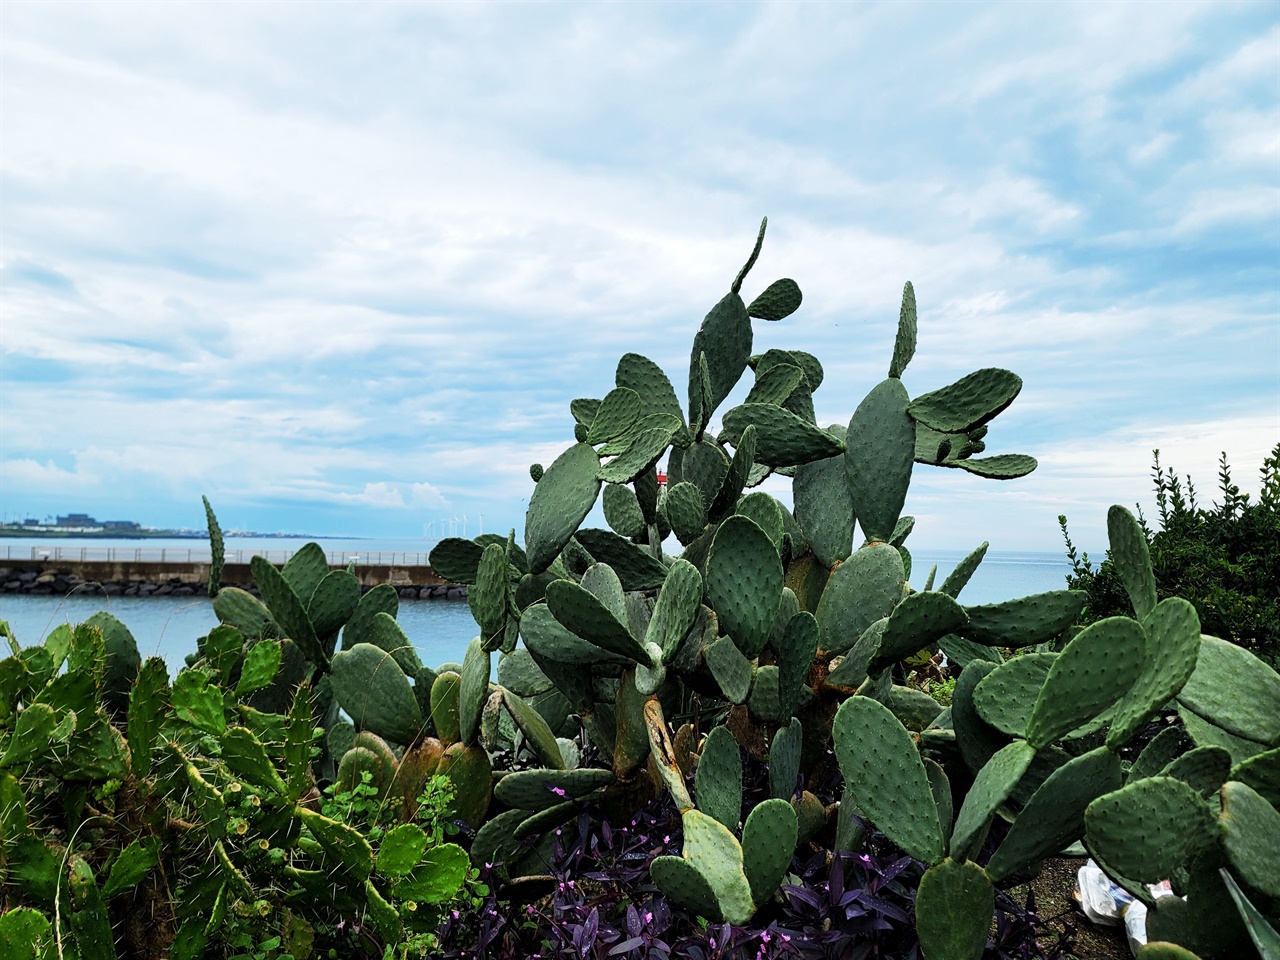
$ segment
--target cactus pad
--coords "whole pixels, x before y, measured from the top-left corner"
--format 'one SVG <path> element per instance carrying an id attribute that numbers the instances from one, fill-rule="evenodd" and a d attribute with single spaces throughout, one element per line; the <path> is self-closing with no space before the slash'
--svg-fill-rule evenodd
<path id="1" fill-rule="evenodd" d="M 720 822 L 696 809 L 683 811 L 684 842 L 682 855 L 707 881 L 715 895 L 726 922 L 744 924 L 755 911 L 750 885 L 743 871 L 743 852 L 738 840 Z"/>
<path id="2" fill-rule="evenodd" d="M 617 387 L 634 390 L 642 402 L 641 417 L 657 413 L 665 413 L 683 421 L 683 413 L 671 382 L 659 366 L 647 357 L 632 352 L 621 356 L 616 368 L 615 381 Z"/>
<path id="3" fill-rule="evenodd" d="M 546 570 L 559 554 L 595 503 L 600 487 L 597 475 L 600 465 L 598 456 L 592 447 L 579 442 L 562 454 L 546 471 L 534 489 L 526 516 L 525 541 L 531 573 L 537 574 Z"/>
<path id="4" fill-rule="evenodd" d="M 1107 517 L 1110 551 L 1116 570 L 1132 603 L 1138 620 L 1143 621 L 1157 605 L 1157 591 L 1146 536 L 1138 522 L 1127 509 L 1119 505 L 1114 505 L 1109 509 Z"/>
<path id="5" fill-rule="evenodd" d="M 606 522 L 619 535 L 628 538 L 637 537 L 645 530 L 645 518 L 635 492 L 628 487 L 616 484 L 607 484 L 603 491 L 603 505 Z"/>
<path id="6" fill-rule="evenodd" d="M 776 549 L 780 550 L 784 531 L 783 509 L 776 499 L 761 490 L 742 497 L 734 513 L 752 520 L 767 535 Z"/>
<path id="7" fill-rule="evenodd" d="M 1063 737 L 1120 699 L 1142 673 L 1146 650 L 1146 636 L 1140 624 L 1126 617 L 1112 617 L 1092 624 L 1074 638 L 1055 659 L 1040 691 L 1026 727 L 1026 738 L 1031 745 L 1039 749 Z"/>
<path id="8" fill-rule="evenodd" d="M 956 632 L 969 622 L 964 610 L 954 599 L 941 592 L 923 592 L 910 595 L 895 607 L 890 615 L 877 652 L 870 661 L 869 668 L 875 670 L 893 663 L 937 642 L 943 636 Z"/>
<path id="9" fill-rule="evenodd" d="M 904 286 L 900 310 L 900 314 L 892 358 L 888 374 L 890 378 L 900 378 L 915 353 L 917 337 L 917 309 L 913 286 L 908 281 Z"/>
<path id="10" fill-rule="evenodd" d="M 359 727 L 397 743 L 410 743 L 421 731 L 423 720 L 417 700 L 406 676 L 389 654 L 374 645 L 362 643 L 335 655 L 329 674 L 334 694 L 342 708 Z"/>
<path id="11" fill-rule="evenodd" d="M 882 832 L 912 857 L 929 864 L 938 863 L 946 854 L 946 846 L 929 781 L 918 751 L 908 732 L 885 706 L 869 698 L 857 697 L 844 701 L 837 712 L 832 728 L 836 754 L 849 794 L 857 805 Z"/>
<path id="12" fill-rule="evenodd" d="M 625 438 L 625 444 L 610 462 L 600 467 L 598 473 L 599 479 L 612 483 L 629 483 L 652 468 L 661 457 L 682 425 L 678 420 L 664 416 L 659 416 L 660 425 L 648 425 L 653 418 L 647 418 L 636 431 Z"/>
<path id="13" fill-rule="evenodd" d="M 1200 647 L 1200 629 L 1198 616 L 1193 605 L 1180 598 L 1169 598 L 1154 607 L 1142 622 L 1146 637 L 1146 656 L 1142 673 L 1117 708 L 1107 739 L 1108 746 L 1116 750 L 1153 717 L 1159 709 L 1180 691 L 1194 671 Z"/>
<path id="14" fill-rule="evenodd" d="M 1085 817 L 1087 848 L 1109 871 L 1141 883 L 1157 883 L 1169 877 L 1193 855 L 1211 846 L 1217 841 L 1218 829 L 1208 803 L 1188 784 L 1169 776 L 1156 776 L 1131 783 L 1116 792 L 1100 797 L 1089 804 Z"/>
<path id="15" fill-rule="evenodd" d="M 564 766 L 562 755 L 554 733 L 537 710 L 511 691 L 504 689 L 502 693 L 503 701 L 514 722 L 524 736 L 529 746 L 545 766 L 560 769 Z"/>
<path id="16" fill-rule="evenodd" d="M 607 651 L 637 662 L 648 662 L 649 657 L 641 643 L 632 636 L 627 625 L 599 599 L 577 584 L 567 580 L 556 580 L 547 586 L 547 605 L 555 619 L 579 637 Z"/>
<path id="17" fill-rule="evenodd" d="M 707 526 L 707 513 L 703 495 L 696 485 L 688 481 L 682 481 L 669 489 L 666 496 L 665 509 L 668 521 L 681 544 L 686 546 L 698 538 Z"/>
<path id="18" fill-rule="evenodd" d="M 956 821 L 951 840 L 952 856 L 961 861 L 976 855 L 985 835 L 986 828 L 997 809 L 1007 798 L 1025 773 L 1035 755 L 1035 750 L 1024 741 L 1014 741 L 995 754 L 979 771 L 965 798 Z"/>
<path id="19" fill-rule="evenodd" d="M 612 663 L 621 664 L 633 662 L 630 658 L 611 653 L 577 636 L 555 618 L 546 602 L 534 604 L 525 610 L 520 620 L 520 631 L 531 654 L 541 661 L 550 660 L 565 664 L 586 665 L 597 663 Z"/>
<path id="20" fill-rule="evenodd" d="M 460 673 L 461 679 L 459 693 L 459 726 L 461 742 L 469 746 L 474 745 L 478 735 L 480 718 L 488 692 L 491 669 L 491 654 L 481 645 L 480 638 L 472 639 L 467 649 Z"/>
<path id="21" fill-rule="evenodd" d="M 471 540 L 451 537 L 442 540 L 430 551 L 429 560 L 433 570 L 445 580 L 456 583 L 471 584 L 475 583 L 478 566 L 484 549 L 481 545 Z"/>
<path id="22" fill-rule="evenodd" d="M 1241 782 L 1251 787 L 1276 808 L 1280 810 L 1280 747 L 1254 756 L 1232 767 L 1229 776 L 1230 780 Z"/>
<path id="23" fill-rule="evenodd" d="M 460 714 L 459 703 L 461 680 L 459 673 L 446 671 L 437 676 L 431 687 L 430 706 L 432 721 L 438 737 L 445 742 L 457 742 L 460 738 Z"/>
<path id="24" fill-rule="evenodd" d="M 736 384 L 745 370 L 751 353 L 752 329 L 745 305 L 736 291 L 732 291 L 716 304 L 706 316 L 693 341 L 689 374 L 690 420 L 695 426 L 695 433 L 708 423 L 714 411 Z M 704 396 L 700 357 L 705 354 L 710 391 Z"/>
<path id="25" fill-rule="evenodd" d="M 916 921 L 922 954 L 925 960 L 979 960 L 983 955 L 994 909 L 994 888 L 988 875 L 976 864 L 947 859 L 927 869 L 919 882 L 916 904 Z"/>
<path id="26" fill-rule="evenodd" d="M 860 548 L 832 573 L 817 607 L 816 616 L 820 630 L 820 648 L 828 653 L 838 653 L 849 649 L 874 622 L 889 616 L 901 598 L 906 575 L 900 552 L 886 542 Z"/>
<path id="27" fill-rule="evenodd" d="M 997 368 L 986 368 L 974 372 L 947 386 L 918 397 L 909 404 L 908 411 L 914 419 L 935 430 L 946 433 L 965 433 L 991 420 L 1010 405 L 1021 391 L 1022 379 L 1010 371 Z"/>
<path id="28" fill-rule="evenodd" d="M 822 565 L 828 568 L 848 558 L 852 550 L 855 521 L 852 501 L 845 475 L 844 457 L 830 457 L 803 464 L 797 467 L 792 486 L 795 516 L 809 542 L 814 554 Z"/>
<path id="29" fill-rule="evenodd" d="M 773 797 L 789 801 L 795 793 L 800 767 L 803 739 L 803 729 L 799 718 L 792 717 L 789 724 L 778 729 L 774 736 L 769 753 L 769 772 L 770 792 Z"/>
<path id="30" fill-rule="evenodd" d="M 695 866 L 680 857 L 658 856 L 650 863 L 650 873 L 655 883 L 669 898 L 697 915 L 717 923 L 723 919 L 719 903 L 709 884 Z"/>
<path id="31" fill-rule="evenodd" d="M 1000 665 L 979 682 L 973 691 L 973 705 L 983 721 L 1001 732 L 1014 737 L 1023 737 L 1034 705 L 1057 655 L 1052 653 L 1032 653 L 1015 657 Z"/>
<path id="32" fill-rule="evenodd" d="M 781 407 L 766 403 L 745 403 L 728 411 L 723 417 L 724 431 L 721 439 L 734 444 L 748 427 L 754 426 L 757 430 L 755 461 L 771 466 L 789 466 L 838 456 L 843 450 L 842 442 L 824 430 Z"/>
<path id="33" fill-rule="evenodd" d="M 629 388 L 619 387 L 609 392 L 599 404 L 589 426 L 588 443 L 594 445 L 608 442 L 624 435 L 628 430 L 640 417 L 642 406 L 641 398 L 637 392 Z"/>
<path id="34" fill-rule="evenodd" d="M 483 748 L 456 743 L 449 746 L 442 755 L 436 772 L 448 778 L 453 790 L 453 796 L 448 808 L 448 817 L 465 820 L 473 829 L 483 823 L 493 794 L 492 766 L 488 755 Z"/>
<path id="35" fill-rule="evenodd" d="M 695 799 L 699 809 L 732 830 L 736 829 L 741 816 L 742 794 L 742 764 L 738 745 L 727 727 L 718 724 L 706 738 L 695 776 Z"/>
<path id="36" fill-rule="evenodd" d="M 748 316 L 771 321 L 777 321 L 788 317 L 798 309 L 802 301 L 802 294 L 797 283 L 789 278 L 784 278 L 771 283 L 747 308 Z"/>
<path id="37" fill-rule="evenodd" d="M 1177 697 L 1180 704 L 1229 733 L 1269 746 L 1280 744 L 1280 674 L 1246 650 L 1219 638 L 1203 636 L 1196 667 Z"/>
<path id="38" fill-rule="evenodd" d="M 1230 754 L 1225 748 L 1213 746 L 1206 746 L 1192 749 L 1173 760 L 1161 771 L 1160 775 L 1176 778 L 1188 784 L 1202 796 L 1207 798 L 1213 796 L 1226 781 L 1230 775 L 1232 764 Z"/>
<path id="39" fill-rule="evenodd" d="M 764 904 L 777 888 L 789 868 L 798 838 L 798 825 L 796 813 L 788 801 L 776 798 L 763 801 L 752 810 L 743 826 L 742 843 L 743 871 L 749 882 L 753 901 L 757 904 Z"/>
<path id="40" fill-rule="evenodd" d="M 781 362 L 756 371 L 756 378 L 744 402 L 748 404 L 769 404 L 781 406 L 803 380 L 805 375 L 799 366 L 791 363 Z"/>
<path id="41" fill-rule="evenodd" d="M 311 621 L 307 614 L 303 600 L 278 569 L 263 557 L 255 556 L 250 561 L 251 573 L 264 601 L 278 624 L 303 652 L 307 659 L 320 666 L 328 666 L 328 658 L 321 646 Z"/>
<path id="42" fill-rule="evenodd" d="M 969 622 L 964 628 L 955 632 L 974 641 L 992 646 L 1019 648 L 1043 642 L 1055 638 L 1075 622 L 1086 600 L 1086 592 L 1075 590 L 1057 590 L 1003 602 L 965 607 Z"/>
<path id="43" fill-rule="evenodd" d="M 511 807 L 530 811 L 547 809 L 568 800 L 580 799 L 595 791 L 612 783 L 614 778 L 610 771 L 596 768 L 586 768 L 577 770 L 541 769 L 525 770 L 506 774 L 498 781 L 494 789 L 494 795 L 501 802 Z"/>
<path id="44" fill-rule="evenodd" d="M 617 576 L 624 590 L 631 591 L 647 590 L 660 587 L 666 574 L 666 567 L 646 550 L 609 531 L 589 528 L 577 531 L 575 538 L 591 555 L 596 561 L 607 564 Z"/>
<path id="45" fill-rule="evenodd" d="M 783 712 L 790 715 L 795 710 L 804 684 L 816 654 L 819 637 L 819 630 L 816 618 L 806 612 L 799 612 L 788 619 L 781 635 L 774 643 L 778 658 L 779 684 L 779 701 Z"/>
<path id="46" fill-rule="evenodd" d="M 900 381 L 891 377 L 877 385 L 860 404 L 849 423 L 845 444 L 845 463 L 854 511 L 867 539 L 871 541 L 888 541 L 905 502 L 914 458 L 915 424 L 907 412 L 908 394 Z"/>
<path id="47" fill-rule="evenodd" d="M 708 603 L 718 614 L 721 632 L 732 637 L 743 654 L 750 659 L 757 656 L 769 637 L 774 623 L 783 586 L 783 571 L 781 561 L 768 536 L 752 520 L 736 516 L 723 521 L 712 542 L 707 561 L 706 592 Z"/>
<path id="48" fill-rule="evenodd" d="M 1118 789 L 1122 783 L 1119 757 L 1102 747 L 1071 759 L 1049 775 L 1030 798 L 986 868 L 993 881 L 998 883 L 1014 871 L 1057 852 L 1084 835 L 1086 807 L 1096 798 Z"/>
<path id="49" fill-rule="evenodd" d="M 668 570 L 655 604 L 645 635 L 646 642 L 654 643 L 661 648 L 663 661 L 669 663 L 692 626 L 697 616 L 703 593 L 703 579 L 694 565 L 683 559 L 676 559 Z"/>
<path id="50" fill-rule="evenodd" d="M 1228 781 L 1221 790 L 1223 843 L 1234 871 L 1245 884 L 1271 897 L 1280 897 L 1280 812 L 1246 784 Z"/>
<path id="51" fill-rule="evenodd" d="M 750 661 L 740 652 L 732 639 L 728 637 L 720 637 L 707 647 L 704 652 L 707 665 L 726 699 L 735 704 L 744 703 L 750 693 L 752 678 L 752 669 Z"/>

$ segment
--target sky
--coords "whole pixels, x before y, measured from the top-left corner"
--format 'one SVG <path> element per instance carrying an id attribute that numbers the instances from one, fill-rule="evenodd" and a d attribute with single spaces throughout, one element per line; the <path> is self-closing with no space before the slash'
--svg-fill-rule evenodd
<path id="1" fill-rule="evenodd" d="M 80 512 L 155 526 L 201 527 L 206 493 L 227 528 L 433 540 L 450 529 L 522 534 L 533 461 L 548 464 L 573 441 L 570 399 L 604 396 L 623 352 L 652 357 L 685 397 L 689 346 L 705 312 L 726 293 L 767 214 L 765 249 L 742 291 L 748 301 L 775 278 L 794 277 L 805 294 L 800 311 L 778 324 L 755 320 L 755 349 L 802 348 L 821 359 L 827 377 L 814 398 L 820 423 L 843 423 L 888 369 L 903 282 L 915 285 L 920 345 L 903 381 L 914 397 L 983 367 L 1008 367 L 1025 380 L 1020 398 L 992 424 L 987 453 L 1032 453 L 1041 463 L 1034 475 L 1005 483 L 918 465 L 908 499 L 915 548 L 1061 551 L 1057 515 L 1068 514 L 1076 545 L 1102 553 L 1109 504 L 1152 506 L 1152 450 L 1212 501 L 1222 451 L 1242 489 L 1256 492 L 1261 461 L 1280 439 L 1280 3 L 735 3 L 731 4 L 6 3 L 0 5 L 0 514 L 6 519 Z M 765 487 L 789 504 L 788 482 L 770 478 Z"/>

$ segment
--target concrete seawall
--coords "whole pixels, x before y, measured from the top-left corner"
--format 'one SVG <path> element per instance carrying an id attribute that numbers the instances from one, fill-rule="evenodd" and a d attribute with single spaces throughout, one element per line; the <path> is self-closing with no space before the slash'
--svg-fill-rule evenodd
<path id="1" fill-rule="evenodd" d="M 0 594 L 54 594 L 102 592 L 107 595 L 192 595 L 206 591 L 211 565 L 206 562 L 158 562 L 123 560 L 59 560 L 8 560 L 0 568 Z M 402 598 L 449 598 L 466 597 L 466 586 L 451 583 L 441 578 L 428 566 L 356 565 L 355 574 L 365 590 L 384 583 L 394 586 Z M 248 564 L 226 564 L 221 577 L 222 585 L 240 587 L 257 594 Z M 346 569 L 342 565 L 330 569 Z"/>

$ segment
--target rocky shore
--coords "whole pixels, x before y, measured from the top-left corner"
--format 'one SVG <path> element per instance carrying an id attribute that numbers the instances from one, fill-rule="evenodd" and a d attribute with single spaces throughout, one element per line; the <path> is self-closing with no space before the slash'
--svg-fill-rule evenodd
<path id="1" fill-rule="evenodd" d="M 0 595 L 48 595 L 65 596 L 69 594 L 113 596 L 164 596 L 187 597 L 207 594 L 207 584 L 186 582 L 176 577 L 160 581 L 128 580 L 88 581 L 68 571 L 23 569 L 0 567 Z M 400 597 L 405 600 L 466 599 L 466 585 L 438 584 L 427 586 L 395 586 Z M 241 584 L 224 582 L 223 586 L 239 586 L 258 597 L 258 589 L 253 583 Z"/>

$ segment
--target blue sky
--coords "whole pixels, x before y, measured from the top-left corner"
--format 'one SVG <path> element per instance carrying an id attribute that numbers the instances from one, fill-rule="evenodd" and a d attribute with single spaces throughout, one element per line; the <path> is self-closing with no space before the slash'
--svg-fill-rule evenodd
<path id="1" fill-rule="evenodd" d="M 815 398 L 820 423 L 844 422 L 887 368 L 903 281 L 913 281 L 920 307 L 920 347 L 904 381 L 915 396 L 982 366 L 1008 366 L 1026 381 L 1020 399 L 994 424 L 987 450 L 1035 454 L 1041 469 L 1009 484 L 918 467 L 906 509 L 918 516 L 914 547 L 1058 550 L 1057 514 L 1070 515 L 1078 544 L 1101 551 L 1107 505 L 1150 501 L 1151 449 L 1212 497 L 1217 457 L 1225 449 L 1243 489 L 1256 490 L 1261 459 L 1280 438 L 1280 6 L 1274 3 L 870 4 L 27 4 L 0 5 L 0 514 L 42 516 L 75 510 L 154 525 L 199 526 L 206 492 L 228 526 L 408 538 L 451 516 L 469 516 L 469 531 L 522 529 L 532 461 L 548 463 L 571 441 L 570 399 L 607 393 L 618 355 L 635 350 L 662 364 L 683 397 L 689 345 L 704 312 L 722 296 L 749 250 L 761 215 L 771 218 L 763 255 L 743 291 L 749 299 L 776 277 L 795 277 L 806 295 L 801 311 L 777 325 L 757 321 L 756 346 L 804 348 L 823 360 L 827 379 Z"/>

